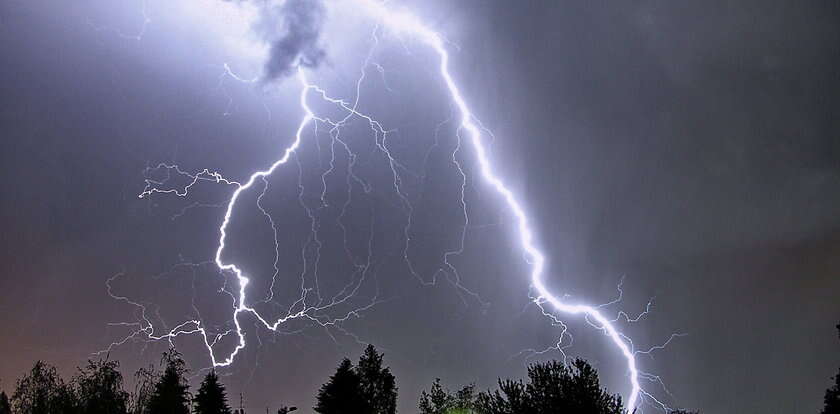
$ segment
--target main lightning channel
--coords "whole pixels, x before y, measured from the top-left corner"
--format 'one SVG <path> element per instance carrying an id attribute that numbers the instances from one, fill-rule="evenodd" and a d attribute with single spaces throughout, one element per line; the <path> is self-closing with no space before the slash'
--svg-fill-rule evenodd
<path id="1" fill-rule="evenodd" d="M 571 314 L 582 314 L 594 320 L 618 348 L 626 360 L 632 388 L 628 400 L 628 410 L 636 408 L 640 390 L 639 375 L 634 354 L 628 344 L 610 321 L 593 306 L 587 305 L 565 303 L 549 292 L 544 283 L 543 278 L 545 263 L 545 256 L 536 246 L 527 215 L 514 194 L 495 173 L 487 156 L 487 152 L 482 142 L 482 135 L 479 127 L 449 70 L 450 57 L 441 36 L 421 23 L 418 19 L 409 13 L 391 11 L 384 4 L 371 0 L 360 0 L 367 12 L 393 30 L 412 34 L 433 48 L 440 58 L 439 69 L 452 99 L 458 108 L 461 116 L 461 127 L 467 131 L 478 161 L 482 176 L 503 198 L 517 220 L 521 245 L 526 254 L 528 263 L 532 265 L 531 282 L 539 295 L 532 299 L 540 308 L 543 302 L 548 302 L 558 311 Z"/>

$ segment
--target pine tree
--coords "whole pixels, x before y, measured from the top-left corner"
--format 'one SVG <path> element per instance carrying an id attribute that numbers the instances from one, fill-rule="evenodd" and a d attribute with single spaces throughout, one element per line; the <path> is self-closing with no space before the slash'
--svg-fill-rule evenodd
<path id="1" fill-rule="evenodd" d="M 209 372 L 202 382 L 194 399 L 194 414 L 231 414 L 231 410 L 228 404 L 224 385 L 220 383 L 217 375 L 214 370 Z"/>
<path id="2" fill-rule="evenodd" d="M 317 396 L 317 404 L 313 409 L 320 414 L 345 414 L 349 413 L 360 414 L 366 414 L 370 412 L 361 394 L 360 379 L 349 359 L 345 358 L 341 363 L 333 376 L 331 376 L 328 382 L 322 385 Z"/>
<path id="3" fill-rule="evenodd" d="M 162 362 L 165 366 L 164 372 L 156 383 L 148 404 L 148 411 L 155 414 L 159 413 L 174 414 L 189 414 L 190 410 L 190 395 L 188 390 L 189 386 L 185 377 L 187 371 L 185 364 L 180 354 L 175 349 L 171 349 L 163 355 Z"/>
<path id="4" fill-rule="evenodd" d="M 395 383 L 395 378 L 391 373 L 388 367 L 382 368 L 383 358 L 383 354 L 378 353 L 373 345 L 368 345 L 360 359 L 356 371 L 359 376 L 362 395 L 372 414 L 393 414 L 396 412 L 397 390 Z"/>

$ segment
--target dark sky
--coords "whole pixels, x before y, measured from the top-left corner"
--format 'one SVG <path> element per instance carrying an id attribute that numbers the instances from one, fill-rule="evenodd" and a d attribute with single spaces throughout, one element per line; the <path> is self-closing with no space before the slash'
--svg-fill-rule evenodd
<path id="1" fill-rule="evenodd" d="M 594 304 L 611 302 L 623 277 L 624 300 L 606 311 L 638 313 L 654 297 L 652 314 L 638 323 L 620 325 L 641 349 L 664 342 L 673 333 L 687 333 L 651 357 L 638 357 L 643 370 L 662 376 L 673 398 L 651 383 L 645 386 L 675 407 L 699 408 L 704 412 L 814 413 L 840 361 L 835 325 L 840 318 L 840 58 L 840 7 L 836 2 L 534 1 L 391 2 L 414 11 L 453 41 L 453 71 L 476 115 L 496 135 L 490 147 L 497 170 L 523 199 L 549 263 L 547 281 L 555 293 Z M 114 291 L 147 303 L 158 330 L 200 315 L 212 327 L 224 330 L 230 316 L 230 298 L 218 292 L 224 278 L 209 265 L 174 266 L 213 258 L 222 209 L 233 188 L 202 183 L 186 198 L 163 194 L 139 200 L 149 166 L 175 162 L 189 172 L 209 168 L 238 181 L 278 159 L 302 116 L 295 77 L 245 85 L 224 74 L 224 62 L 250 76 L 260 65 L 235 39 L 236 23 L 189 12 L 184 2 L 147 1 L 145 31 L 142 2 L 9 0 L 0 2 L 0 140 L 2 243 L 0 250 L 0 386 L 8 391 L 35 359 L 48 359 L 68 375 L 92 353 L 127 335 L 126 328 L 107 324 L 137 321 L 134 307 L 108 297 L 104 281 L 122 271 Z M 294 322 L 271 334 L 244 317 L 249 346 L 223 374 L 233 396 L 243 391 L 252 412 L 282 403 L 311 407 L 317 389 L 344 355 L 356 358 L 365 342 L 381 348 L 398 379 L 401 412 L 413 412 L 419 392 L 439 376 L 452 387 L 473 382 L 486 389 L 500 376 L 522 376 L 527 362 L 561 356 L 554 351 L 531 359 L 520 350 L 551 347 L 561 333 L 528 304 L 527 268 L 515 241 L 513 221 L 496 195 L 476 177 L 474 155 L 466 146 L 455 155 L 466 171 L 470 221 L 463 254 L 451 259 L 471 297 L 441 276 L 435 286 L 423 286 L 402 261 L 404 210 L 391 184 L 387 163 L 366 125 L 356 120 L 341 133 L 359 154 L 358 175 L 372 186 L 368 194 L 356 183 L 346 217 L 350 256 L 364 258 L 371 240 L 371 270 L 352 302 L 319 315 L 328 319 L 375 300 L 378 304 L 335 329 Z M 392 130 L 387 146 L 403 165 L 403 188 L 414 209 L 409 256 L 421 279 L 431 281 L 445 251 L 456 249 L 463 218 L 459 203 L 460 178 L 450 157 L 457 144 L 452 123 L 436 130 L 451 111 L 430 52 L 417 42 L 384 34 L 374 57 L 385 73 L 370 65 L 359 106 Z M 302 257 L 307 256 L 306 286 L 314 284 L 313 249 L 300 253 L 311 228 L 306 208 L 318 205 L 322 174 L 329 166 L 329 136 L 311 129 L 297 159 L 272 175 L 263 204 L 279 228 L 279 272 L 274 302 L 259 309 L 277 317 L 299 294 Z M 333 13 L 326 16 L 319 63 L 310 76 L 335 95 L 349 99 L 370 36 L 369 21 Z M 327 177 L 327 207 L 318 210 L 322 251 L 317 280 L 324 296 L 334 295 L 354 277 L 337 220 L 346 197 L 346 161 L 339 150 L 336 173 Z M 250 191 L 233 217 L 229 257 L 253 276 L 252 296 L 264 295 L 273 273 L 272 231 Z M 576 318 L 565 317 L 576 342 L 566 352 L 592 361 L 610 390 L 627 395 L 626 371 L 607 339 Z M 157 359 L 167 344 L 136 341 L 113 350 L 127 374 Z M 207 354 L 194 336 L 176 340 L 194 371 L 209 365 Z M 314 111 L 333 117 L 341 112 L 312 97 Z"/>

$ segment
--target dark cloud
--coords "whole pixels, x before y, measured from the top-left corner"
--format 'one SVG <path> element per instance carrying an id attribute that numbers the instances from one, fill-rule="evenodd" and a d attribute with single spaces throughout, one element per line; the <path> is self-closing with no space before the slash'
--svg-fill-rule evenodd
<path id="1" fill-rule="evenodd" d="M 318 66 L 326 54 L 320 45 L 320 36 L 326 13 L 323 3 L 319 0 L 287 0 L 279 4 L 271 4 L 264 7 L 260 18 L 254 29 L 270 44 L 270 55 L 265 65 L 264 80 L 269 82 L 289 75 L 298 64 L 308 67 Z"/>

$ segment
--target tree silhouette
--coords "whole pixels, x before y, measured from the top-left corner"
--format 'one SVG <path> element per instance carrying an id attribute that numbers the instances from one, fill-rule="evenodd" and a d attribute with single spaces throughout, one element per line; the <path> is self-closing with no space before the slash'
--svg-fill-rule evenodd
<path id="1" fill-rule="evenodd" d="M 83 414 L 126 414 L 129 397 L 128 393 L 123 390 L 123 378 L 118 369 L 120 364 L 116 361 L 88 361 L 88 365 L 84 369 L 80 368 L 78 374 L 73 380 L 76 395 L 79 402 L 79 411 Z"/>
<path id="2" fill-rule="evenodd" d="M 453 394 L 441 385 L 440 379 L 436 379 L 429 392 L 422 391 L 419 403 L 420 414 L 465 414 L 472 413 L 475 405 L 475 389 L 474 385 L 469 385 L 464 387 L 460 390 Z"/>
<path id="3" fill-rule="evenodd" d="M 363 354 L 360 358 L 356 370 L 359 377 L 362 396 L 368 409 L 370 414 L 396 414 L 397 388 L 395 382 L 395 378 L 388 367 L 382 368 L 383 354 L 377 352 L 373 345 L 368 345 Z"/>
<path id="4" fill-rule="evenodd" d="M 154 391 L 149 399 L 148 406 L 148 412 L 156 414 L 158 413 L 177 414 L 189 414 L 190 410 L 190 395 L 188 390 L 189 386 L 186 379 L 185 375 L 187 371 L 185 364 L 180 354 L 173 348 L 163 354 L 162 363 L 165 367 L 163 373 L 154 387 Z"/>
<path id="5" fill-rule="evenodd" d="M 832 387 L 826 390 L 824 400 L 825 405 L 821 413 L 824 414 L 840 414 L 840 370 L 834 378 L 835 383 Z M 837 325 L 838 335 L 840 339 L 840 324 Z"/>
<path id="6" fill-rule="evenodd" d="M 11 400 L 11 404 L 16 414 L 38 414 L 71 413 L 76 411 L 77 405 L 73 393 L 58 375 L 55 368 L 39 360 L 34 365 L 30 372 L 22 378 L 18 380 L 16 388 Z"/>
<path id="7" fill-rule="evenodd" d="M 11 414 L 11 407 L 9 399 L 6 393 L 4 392 L 0 392 L 0 414 Z"/>
<path id="8" fill-rule="evenodd" d="M 135 390 L 131 394 L 129 402 L 128 412 L 132 414 L 149 414 L 149 403 L 154 392 L 155 385 L 160 377 L 160 374 L 152 364 L 148 367 L 138 369 L 134 376 Z"/>
<path id="9" fill-rule="evenodd" d="M 359 360 L 358 366 L 354 367 L 351 361 L 346 358 L 341 362 L 335 373 L 327 383 L 323 384 L 318 393 L 318 402 L 314 410 L 322 414 L 343 413 L 366 414 L 396 414 L 397 389 L 395 378 L 388 367 L 383 367 L 383 354 L 377 352 L 373 345 L 368 345 Z"/>
<path id="10" fill-rule="evenodd" d="M 578 359 L 569 366 L 556 361 L 534 364 L 528 367 L 528 382 L 508 380 L 498 380 L 499 390 L 482 392 L 475 396 L 473 386 L 467 386 L 454 395 L 440 385 L 440 380 L 436 380 L 428 394 L 424 391 L 421 395 L 419 407 L 422 414 L 478 413 L 483 414 L 544 414 L 567 413 L 604 414 L 625 414 L 620 395 L 611 395 L 601 388 L 597 373 L 586 361 Z"/>
<path id="11" fill-rule="evenodd" d="M 562 412 L 596 414 L 621 414 L 625 412 L 619 395 L 611 395 L 601 388 L 596 370 L 582 359 L 577 359 L 569 366 L 556 361 L 534 364 L 528 367 L 528 382 L 505 380 L 499 380 L 500 391 L 480 393 L 476 402 L 476 411 L 489 414 L 545 414 Z"/>
<path id="12" fill-rule="evenodd" d="M 350 413 L 359 414 L 368 413 L 370 408 L 367 405 L 361 391 L 361 385 L 359 376 L 355 370 L 350 360 L 345 358 L 338 367 L 334 375 L 330 377 L 329 381 L 322 385 L 318 393 L 317 400 L 317 404 L 314 408 L 315 411 L 322 414 L 343 414 Z"/>
<path id="13" fill-rule="evenodd" d="M 220 383 L 217 375 L 213 369 L 204 378 L 194 399 L 194 413 L 199 414 L 231 414 L 231 410 L 228 404 L 224 385 Z"/>

